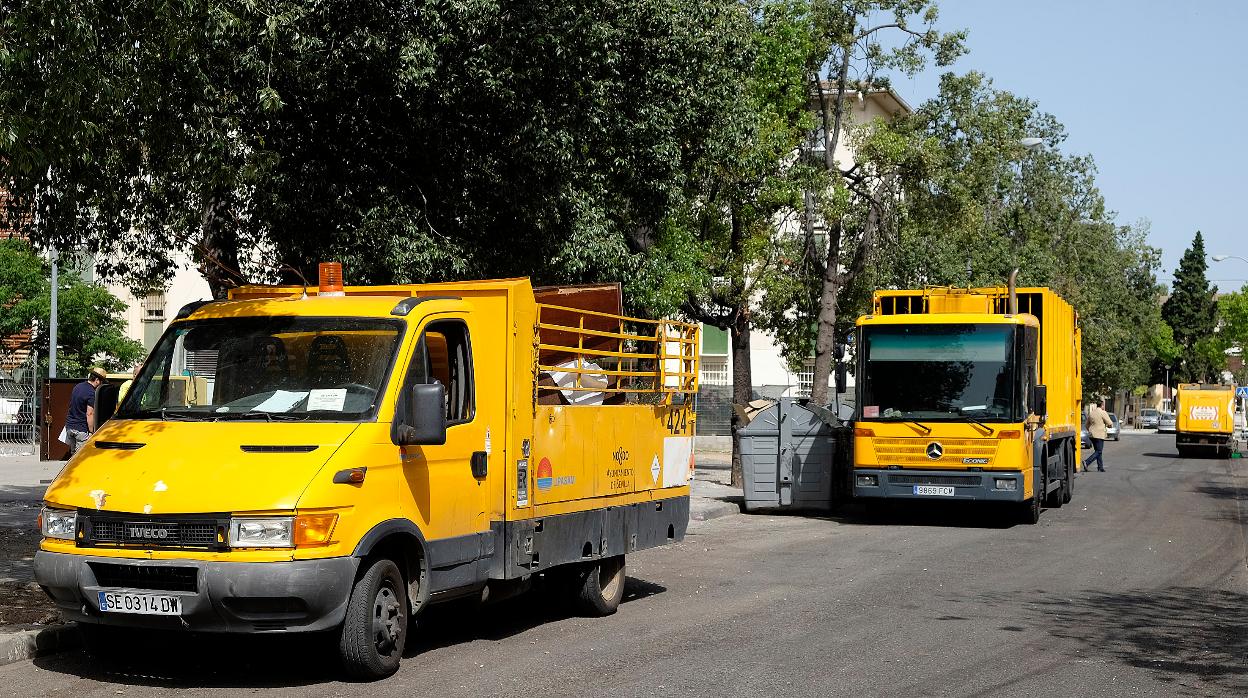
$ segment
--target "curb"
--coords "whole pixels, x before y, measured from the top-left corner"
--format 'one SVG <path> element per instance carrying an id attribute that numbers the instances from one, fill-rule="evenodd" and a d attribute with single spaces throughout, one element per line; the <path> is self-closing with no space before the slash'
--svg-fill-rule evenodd
<path id="1" fill-rule="evenodd" d="M 735 503 L 711 499 L 702 499 L 707 505 L 690 512 L 690 518 L 691 522 L 696 521 L 700 522 L 732 515 L 739 514 L 741 510 L 739 505 Z"/>
<path id="2" fill-rule="evenodd" d="M 0 666 L 78 648 L 82 644 L 77 625 L 67 624 L 32 630 L 19 631 L 0 637 Z"/>

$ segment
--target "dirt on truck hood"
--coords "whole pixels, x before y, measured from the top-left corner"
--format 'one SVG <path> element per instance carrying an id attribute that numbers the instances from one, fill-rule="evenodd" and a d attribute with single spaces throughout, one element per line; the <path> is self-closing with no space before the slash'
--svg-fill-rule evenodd
<path id="1" fill-rule="evenodd" d="M 209 422 L 117 420 L 106 423 L 66 466 L 45 492 L 45 501 L 60 506 L 111 511 L 158 514 L 292 510 L 308 483 L 358 425 L 349 423 L 237 421 Z"/>

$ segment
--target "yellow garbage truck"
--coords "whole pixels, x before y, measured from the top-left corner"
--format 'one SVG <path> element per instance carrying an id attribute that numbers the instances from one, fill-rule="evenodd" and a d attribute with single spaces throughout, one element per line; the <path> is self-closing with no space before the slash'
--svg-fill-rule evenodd
<path id="1" fill-rule="evenodd" d="M 1059 507 L 1070 500 L 1080 451 L 1080 331 L 1076 311 L 1049 288 L 1015 288 L 1013 274 L 1007 288 L 932 288 L 920 290 L 881 290 L 874 293 L 872 314 L 858 318 L 856 332 L 856 408 L 853 447 L 854 496 L 869 502 L 931 500 L 1012 502 L 1023 522 L 1037 523 L 1042 506 Z"/>
<path id="2" fill-rule="evenodd" d="M 1181 457 L 1200 452 L 1211 452 L 1219 457 L 1230 458 L 1234 447 L 1233 436 L 1234 426 L 1236 385 L 1189 383 L 1179 385 L 1176 394 L 1176 447 Z"/>
<path id="3" fill-rule="evenodd" d="M 329 631 L 348 674 L 375 679 L 396 671 L 415 615 L 435 602 L 467 596 L 495 599 L 523 591 L 535 577 L 548 578 L 587 614 L 612 614 L 622 599 L 627 554 L 683 539 L 688 521 L 698 367 L 696 325 L 623 316 L 618 285 L 534 289 L 526 279 L 344 288 L 332 267 L 318 289 L 243 286 L 223 301 L 188 304 L 172 322 L 113 414 L 46 489 L 34 575 L 68 620 L 77 621 L 96 651 L 126 646 L 119 635 L 136 628 L 245 633 Z M 182 388 L 186 377 L 202 378 L 203 392 L 192 400 Z"/>

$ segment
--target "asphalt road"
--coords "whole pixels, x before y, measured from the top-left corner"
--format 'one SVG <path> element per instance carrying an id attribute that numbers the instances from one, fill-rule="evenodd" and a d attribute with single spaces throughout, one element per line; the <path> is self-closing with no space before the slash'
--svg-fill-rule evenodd
<path id="1" fill-rule="evenodd" d="M 999 511 L 942 507 L 887 517 L 732 516 L 699 524 L 681 545 L 630 557 L 626 602 L 613 618 L 570 618 L 553 599 L 534 594 L 485 608 L 446 606 L 419 624 L 419 640 L 396 677 L 372 685 L 342 683 L 318 644 L 284 639 L 240 642 L 192 641 L 137 648 L 130 668 L 101 666 L 80 652 L 0 667 L 0 694 L 85 696 L 150 695 L 176 688 L 223 695 L 268 688 L 273 694 L 307 696 L 348 694 L 453 696 L 610 695 L 1244 695 L 1248 687 L 1248 460 L 1178 459 L 1169 436 L 1131 435 L 1107 447 L 1108 472 L 1080 475 L 1072 504 L 1045 512 L 1038 526 L 1005 524 Z"/>

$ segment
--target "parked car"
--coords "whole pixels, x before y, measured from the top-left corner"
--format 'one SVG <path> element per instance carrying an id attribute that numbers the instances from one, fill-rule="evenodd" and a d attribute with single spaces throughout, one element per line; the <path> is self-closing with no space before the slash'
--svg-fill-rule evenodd
<path id="1" fill-rule="evenodd" d="M 1082 448 L 1091 448 L 1092 446 L 1087 426 L 1087 415 L 1085 412 L 1082 419 L 1081 438 L 1081 444 Z"/>
<path id="2" fill-rule="evenodd" d="M 1172 433 L 1176 432 L 1177 418 L 1174 412 L 1161 412 L 1159 416 L 1157 428 L 1160 433 Z"/>
<path id="3" fill-rule="evenodd" d="M 1112 413 L 1109 415 L 1113 426 L 1107 427 L 1107 440 L 1119 441 L 1120 431 L 1120 424 L 1118 416 Z"/>
<path id="4" fill-rule="evenodd" d="M 1160 411 L 1152 408 L 1144 408 L 1140 410 L 1139 421 L 1139 427 L 1144 429 L 1151 428 L 1159 428 Z"/>

